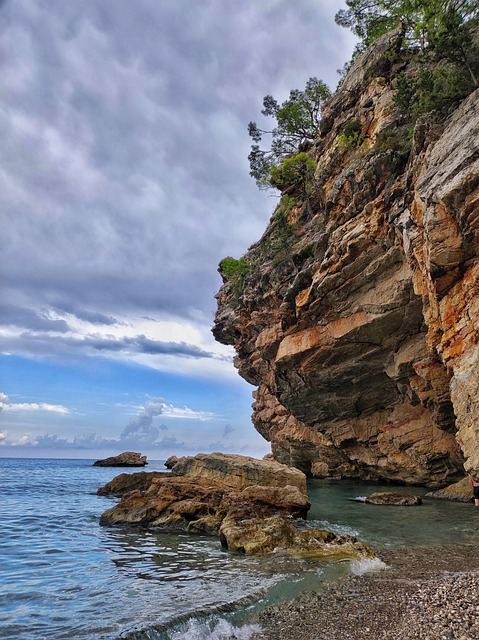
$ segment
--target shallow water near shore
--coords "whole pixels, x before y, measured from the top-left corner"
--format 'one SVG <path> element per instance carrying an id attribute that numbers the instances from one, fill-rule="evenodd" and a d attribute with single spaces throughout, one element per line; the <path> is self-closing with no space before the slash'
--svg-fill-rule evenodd
<path id="1" fill-rule="evenodd" d="M 137 470 L 92 467 L 92 460 L 0 459 L 2 498 L 0 505 L 2 532 L 0 539 L 0 638 L 21 640 L 56 640 L 69 637 L 73 640 L 129 638 L 154 640 L 207 639 L 235 638 L 249 640 L 257 630 L 258 614 L 269 605 L 288 600 L 299 593 L 318 588 L 351 572 L 360 573 L 380 568 L 380 563 L 323 563 L 273 554 L 264 558 L 251 558 L 224 552 L 217 539 L 204 536 L 171 535 L 138 529 L 103 528 L 98 525 L 99 515 L 112 504 L 111 499 L 96 496 L 96 490 L 121 472 Z M 355 497 L 394 487 L 354 482 L 313 481 L 308 486 L 312 507 L 306 526 L 327 528 L 337 533 L 351 533 L 376 549 L 378 554 L 404 547 L 422 549 L 428 546 L 451 546 L 471 543 L 477 532 L 479 517 L 472 505 L 428 500 L 421 507 L 380 507 L 352 501 Z M 164 470 L 162 462 L 151 462 L 146 470 Z M 425 494 L 425 489 L 402 488 L 410 493 Z"/>

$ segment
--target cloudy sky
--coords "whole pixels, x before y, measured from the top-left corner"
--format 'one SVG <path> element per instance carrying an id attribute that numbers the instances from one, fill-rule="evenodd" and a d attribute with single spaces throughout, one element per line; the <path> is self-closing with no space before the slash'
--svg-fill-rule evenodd
<path id="1" fill-rule="evenodd" d="M 317 76 L 334 88 L 338 80 L 337 71 L 350 56 L 354 43 L 352 35 L 334 24 L 334 13 L 345 4 L 337 0 L 0 0 L 0 57 L 2 68 L 0 95 L 0 218 L 0 456 L 49 456 L 95 458 L 133 448 L 161 460 L 168 455 L 217 450 L 263 455 L 270 449 L 250 424 L 251 387 L 239 378 L 232 364 L 232 350 L 215 342 L 210 331 L 215 311 L 214 295 L 221 283 L 216 267 L 224 256 L 239 257 L 261 234 L 276 202 L 274 195 L 258 191 L 249 173 L 247 123 L 261 118 L 262 98 L 266 93 L 284 101 L 292 88 L 303 88 L 308 77 Z"/>

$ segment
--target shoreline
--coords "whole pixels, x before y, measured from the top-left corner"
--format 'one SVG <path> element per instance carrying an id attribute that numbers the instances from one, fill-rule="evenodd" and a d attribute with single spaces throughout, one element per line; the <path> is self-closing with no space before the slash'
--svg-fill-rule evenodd
<path id="1" fill-rule="evenodd" d="M 479 640 L 479 555 L 474 545 L 460 545 L 429 548 L 389 550 L 379 554 L 388 568 L 358 576 L 350 575 L 336 582 L 324 585 L 317 591 L 300 595 L 290 602 L 268 608 L 260 617 L 261 632 L 253 636 L 255 640 L 290 640 L 297 638 L 304 640 Z"/>

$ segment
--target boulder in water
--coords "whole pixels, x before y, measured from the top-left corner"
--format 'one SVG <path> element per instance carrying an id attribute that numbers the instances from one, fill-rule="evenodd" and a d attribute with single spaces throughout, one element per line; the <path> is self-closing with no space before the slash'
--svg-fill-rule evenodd
<path id="1" fill-rule="evenodd" d="M 219 454 L 203 455 L 177 462 L 171 473 L 145 473 L 131 474 L 131 479 L 122 477 L 129 474 L 123 474 L 97 491 L 102 495 L 122 495 L 121 502 L 101 515 L 101 525 L 135 524 L 169 530 L 214 534 L 218 535 L 221 524 L 226 516 L 233 515 L 238 519 L 257 517 L 265 518 L 275 514 L 305 518 L 310 505 L 306 492 L 305 476 L 299 470 L 292 470 L 276 462 L 262 461 L 242 456 Z M 297 484 L 289 484 L 292 479 Z"/>
<path id="2" fill-rule="evenodd" d="M 143 471 L 135 473 L 123 473 L 117 476 L 112 480 L 97 490 L 97 495 L 121 497 L 121 496 L 134 490 L 145 491 L 149 488 L 153 480 L 156 478 L 164 476 L 170 477 L 171 474 L 167 472 L 148 472 Z"/>
<path id="3" fill-rule="evenodd" d="M 102 460 L 97 460 L 92 466 L 111 467 L 141 467 L 148 464 L 147 457 L 139 453 L 127 451 L 115 456 L 110 457 Z"/>
<path id="4" fill-rule="evenodd" d="M 422 498 L 417 495 L 407 493 L 391 492 L 376 492 L 367 497 L 364 502 L 369 504 L 380 505 L 407 506 L 422 505 Z"/>

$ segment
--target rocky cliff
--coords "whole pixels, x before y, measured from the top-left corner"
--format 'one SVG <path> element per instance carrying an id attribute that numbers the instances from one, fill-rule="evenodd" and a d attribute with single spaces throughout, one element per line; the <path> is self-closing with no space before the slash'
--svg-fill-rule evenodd
<path id="1" fill-rule="evenodd" d="M 275 459 L 318 477 L 380 478 L 410 484 L 442 485 L 464 474 L 464 470 L 479 470 L 479 90 L 475 91 L 440 122 L 422 118 L 411 132 L 394 106 L 393 95 L 397 74 L 415 63 L 400 48 L 401 33 L 386 34 L 355 63 L 339 90 L 323 108 L 321 134 L 307 152 L 318 162 L 306 203 L 288 209 L 288 236 L 280 238 L 280 217 L 274 214 L 264 235 L 244 256 L 249 269 L 240 282 L 225 277 L 218 298 L 218 310 L 213 331 L 218 341 L 236 346 L 235 364 L 241 376 L 256 387 L 253 420 L 256 429 L 270 442 Z M 347 122 L 360 123 L 360 144 L 340 144 Z"/>

